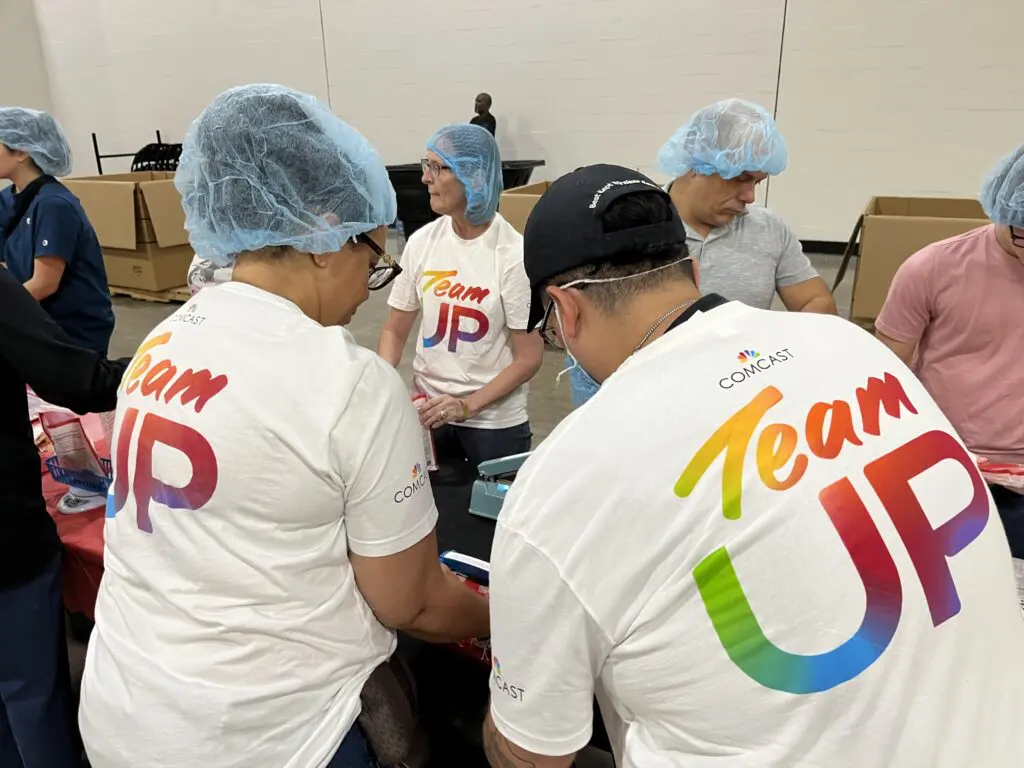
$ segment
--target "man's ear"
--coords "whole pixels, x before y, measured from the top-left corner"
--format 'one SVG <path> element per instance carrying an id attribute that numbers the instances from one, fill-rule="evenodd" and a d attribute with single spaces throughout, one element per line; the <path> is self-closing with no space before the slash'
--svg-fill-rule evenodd
<path id="1" fill-rule="evenodd" d="M 549 296 L 555 302 L 561 327 L 559 332 L 570 339 L 578 336 L 580 323 L 580 307 L 579 292 L 571 289 L 564 289 L 553 286 L 549 286 L 546 290 Z"/>

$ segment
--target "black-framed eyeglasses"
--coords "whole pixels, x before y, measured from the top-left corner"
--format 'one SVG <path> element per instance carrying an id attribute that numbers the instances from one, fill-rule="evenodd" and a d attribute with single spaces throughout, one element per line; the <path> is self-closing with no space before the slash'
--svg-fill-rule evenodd
<path id="1" fill-rule="evenodd" d="M 401 266 L 392 259 L 381 246 L 374 241 L 368 234 L 362 233 L 355 236 L 354 240 L 358 243 L 369 247 L 377 257 L 378 263 L 369 269 L 368 286 L 369 290 L 374 291 L 384 288 L 402 272 Z"/>
<path id="2" fill-rule="evenodd" d="M 1024 248 L 1024 231 L 1014 227 L 1009 227 L 1009 230 L 1012 244 L 1016 247 L 1020 248 Z"/>
<path id="3" fill-rule="evenodd" d="M 554 300 L 549 300 L 547 304 L 539 330 L 540 336 L 545 343 L 556 349 L 561 350 L 565 349 L 564 345 L 560 337 L 556 315 L 554 310 L 555 304 Z"/>
<path id="4" fill-rule="evenodd" d="M 444 165 L 428 159 L 424 157 L 421 161 L 421 170 L 423 174 L 432 178 L 437 178 L 442 171 L 449 171 L 451 170 L 450 166 Z"/>

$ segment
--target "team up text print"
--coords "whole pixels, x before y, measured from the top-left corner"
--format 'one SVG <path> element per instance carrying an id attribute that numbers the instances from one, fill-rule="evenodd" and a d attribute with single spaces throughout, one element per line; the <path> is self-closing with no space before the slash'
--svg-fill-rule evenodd
<path id="1" fill-rule="evenodd" d="M 117 436 L 113 494 L 108 498 L 107 517 L 113 517 L 123 509 L 130 493 L 134 495 L 138 528 L 148 533 L 153 532 L 149 503 L 154 502 L 176 510 L 198 510 L 212 498 L 218 482 L 218 467 L 215 454 L 206 439 L 195 429 L 153 413 L 141 413 L 136 407 L 127 407 L 123 414 Z M 179 369 L 167 358 L 154 360 L 154 356 L 172 337 L 170 331 L 151 338 L 139 349 L 125 377 L 123 385 L 125 394 L 135 393 L 158 402 L 169 403 L 177 399 L 182 406 L 192 407 L 197 414 L 228 385 L 225 375 L 214 375 L 208 370 Z M 187 458 L 192 468 L 191 480 L 183 487 L 175 487 L 158 480 L 153 473 L 153 451 L 159 444 L 180 452 Z M 135 447 L 134 475 L 129 476 L 129 456 L 133 443 Z"/>
<path id="2" fill-rule="evenodd" d="M 725 546 L 706 556 L 693 571 L 706 611 L 727 654 L 749 677 L 768 688 L 800 695 L 829 690 L 859 675 L 882 655 L 896 633 L 902 610 L 902 585 L 896 564 L 865 505 L 848 476 L 822 489 L 817 497 L 843 543 L 863 583 L 866 594 L 865 612 L 858 632 L 833 650 L 817 655 L 795 655 L 775 646 L 765 635 L 747 599 Z M 960 612 L 960 599 L 947 562 L 977 538 L 989 520 L 989 498 L 976 464 L 953 435 L 933 429 L 865 465 L 862 472 L 894 524 L 923 587 L 933 624 L 937 627 Z M 785 423 L 764 423 L 771 409 L 784 398 L 775 386 L 766 387 L 731 417 L 701 447 L 681 475 L 674 489 L 678 496 L 687 497 L 718 457 L 724 456 L 722 479 L 722 512 L 727 521 L 741 518 L 743 465 L 752 443 L 758 479 L 769 489 L 785 492 L 801 482 L 811 460 L 835 460 L 848 444 L 856 446 L 882 433 L 884 411 L 891 420 L 918 414 L 898 379 L 887 372 L 881 379 L 872 377 L 855 392 L 857 420 L 852 405 L 844 400 L 813 404 L 806 416 L 802 446 L 797 428 Z M 910 484 L 912 479 L 946 459 L 962 464 L 974 487 L 970 503 L 957 514 L 934 530 Z"/>
<path id="3" fill-rule="evenodd" d="M 446 299 L 440 302 L 437 328 L 431 336 L 424 336 L 423 343 L 425 348 L 431 348 L 447 340 L 448 352 L 456 352 L 459 342 L 473 343 L 485 337 L 489 329 L 489 320 L 484 312 L 468 303 L 475 302 L 478 306 L 490 294 L 490 290 L 475 286 L 467 286 L 457 281 L 458 270 L 426 270 L 423 275 L 422 293 L 432 292 L 437 298 Z"/>

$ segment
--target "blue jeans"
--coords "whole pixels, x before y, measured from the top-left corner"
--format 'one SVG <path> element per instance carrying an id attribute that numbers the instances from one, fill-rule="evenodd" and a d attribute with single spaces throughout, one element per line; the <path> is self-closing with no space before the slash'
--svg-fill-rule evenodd
<path id="1" fill-rule="evenodd" d="M 1019 559 L 1024 559 L 1024 495 L 1001 486 L 991 485 L 989 487 L 997 508 L 1006 534 L 1009 541 L 1012 557 Z"/>
<path id="2" fill-rule="evenodd" d="M 368 743 L 361 729 L 358 724 L 354 724 L 344 739 L 337 752 L 326 768 L 379 768 L 379 764 L 373 756 Z"/>
<path id="3" fill-rule="evenodd" d="M 79 768 L 81 751 L 75 730 L 60 584 L 60 554 L 31 582 L 0 591 L 0 768 Z"/>
<path id="4" fill-rule="evenodd" d="M 600 385 L 589 376 L 579 365 L 571 369 L 570 376 L 572 391 L 572 404 L 574 409 L 580 407 L 590 399 L 598 390 Z M 566 355 L 566 364 L 571 367 L 574 364 L 572 358 Z"/>

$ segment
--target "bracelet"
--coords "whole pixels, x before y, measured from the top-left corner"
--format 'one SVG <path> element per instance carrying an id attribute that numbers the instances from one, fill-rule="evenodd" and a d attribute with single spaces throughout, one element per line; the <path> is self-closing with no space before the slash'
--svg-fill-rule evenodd
<path id="1" fill-rule="evenodd" d="M 462 408 L 462 413 L 461 417 L 458 421 L 465 421 L 469 419 L 471 414 L 469 407 L 465 399 L 461 399 L 458 401 Z"/>

